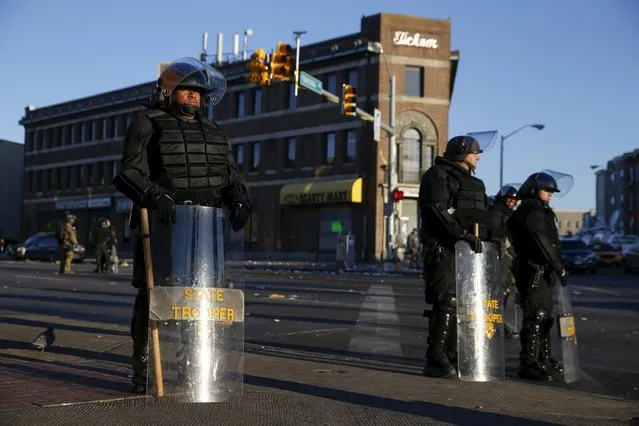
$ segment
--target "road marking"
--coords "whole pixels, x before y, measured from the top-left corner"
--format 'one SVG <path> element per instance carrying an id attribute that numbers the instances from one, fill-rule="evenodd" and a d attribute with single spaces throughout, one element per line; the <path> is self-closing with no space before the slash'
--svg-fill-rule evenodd
<path id="1" fill-rule="evenodd" d="M 615 291 L 609 290 L 604 289 L 596 287 L 592 287 L 576 285 L 569 286 L 573 289 L 586 292 L 591 292 L 621 297 L 621 293 Z"/>
<path id="2" fill-rule="evenodd" d="M 42 279 L 51 280 L 62 281 L 66 281 L 66 278 L 55 277 L 38 275 L 33 274 L 35 275 L 15 275 L 14 277 L 18 278 L 31 279 Z"/>
<path id="3" fill-rule="evenodd" d="M 393 288 L 387 284 L 373 284 L 365 294 L 365 299 L 357 319 L 358 325 L 356 325 L 349 343 L 349 351 L 376 354 L 403 356 L 400 341 L 399 317 L 396 312 Z M 376 324 L 373 335 L 371 324 Z"/>

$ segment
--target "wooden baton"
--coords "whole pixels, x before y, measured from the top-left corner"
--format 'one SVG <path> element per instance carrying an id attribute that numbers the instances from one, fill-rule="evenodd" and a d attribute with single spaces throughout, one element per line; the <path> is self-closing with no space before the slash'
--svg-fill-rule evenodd
<path id="1" fill-rule="evenodd" d="M 148 212 L 147 208 L 141 208 L 140 213 L 143 247 L 145 264 L 146 278 L 147 294 L 149 298 L 154 285 L 150 232 Z M 159 338 L 159 326 L 158 321 L 150 320 L 154 369 L 156 385 L 156 393 L 159 398 L 164 396 L 163 380 L 161 365 Z"/>
<path id="2" fill-rule="evenodd" d="M 479 225 L 480 224 L 476 223 L 474 225 L 474 233 L 475 237 L 479 238 Z"/>

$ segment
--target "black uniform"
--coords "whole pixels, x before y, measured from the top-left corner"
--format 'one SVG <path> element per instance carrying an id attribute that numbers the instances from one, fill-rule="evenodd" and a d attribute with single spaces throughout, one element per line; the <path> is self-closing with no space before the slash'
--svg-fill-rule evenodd
<path id="1" fill-rule="evenodd" d="M 107 227 L 103 227 L 100 224 L 94 231 L 92 237 L 92 242 L 95 247 L 96 261 L 96 272 L 101 273 L 110 271 L 110 250 L 115 241 L 115 234 L 113 230 Z"/>
<path id="2" fill-rule="evenodd" d="M 504 297 L 504 301 L 503 310 L 505 311 L 514 283 L 514 278 L 512 270 L 514 251 L 511 245 L 511 237 L 507 230 L 507 223 L 514 211 L 506 204 L 507 198 L 496 196 L 488 211 L 489 228 L 502 231 L 502 236 L 499 240 L 500 264 L 501 278 Z M 517 338 L 519 334 L 514 328 L 505 323 L 504 325 L 506 337 L 511 338 Z M 516 196 L 513 194 L 512 199 Z"/>
<path id="3" fill-rule="evenodd" d="M 234 163 L 231 148 L 226 136 L 217 124 L 199 119 L 187 120 L 181 116 L 160 110 L 149 110 L 140 114 L 127 131 L 121 170 L 112 183 L 134 202 L 130 226 L 134 229 L 134 265 L 132 285 L 138 289 L 131 325 L 131 333 L 134 345 L 133 363 L 134 375 L 133 384 L 146 385 L 146 377 L 148 318 L 149 318 L 143 248 L 139 224 L 139 207 L 158 208 L 160 217 L 167 220 L 176 218 L 173 205 L 186 202 L 214 207 L 226 207 L 234 211 L 232 218 L 234 229 L 239 230 L 247 221 L 252 208 L 244 180 Z"/>
<path id="4" fill-rule="evenodd" d="M 422 219 L 421 238 L 424 245 L 424 274 L 426 302 L 433 304 L 429 325 L 428 349 L 426 355 L 428 362 L 423 374 L 431 376 L 452 376 L 456 372 L 449 358 L 456 358 L 456 302 L 455 243 L 460 240 L 466 240 L 477 253 L 481 251 L 481 240 L 489 240 L 490 232 L 486 227 L 487 198 L 484 183 L 472 175 L 470 170 L 464 169 L 455 162 L 472 152 L 481 152 L 476 141 L 472 147 L 461 147 L 455 144 L 460 139 L 473 139 L 465 137 L 457 137 L 450 140 L 444 157 L 437 157 L 434 165 L 422 176 L 419 196 Z M 479 239 L 472 235 L 475 223 L 479 224 Z"/>
<path id="5" fill-rule="evenodd" d="M 542 184 L 536 183 L 539 173 L 530 177 L 519 191 L 519 198 L 525 198 L 508 222 L 508 228 L 511 235 L 516 257 L 514 272 L 517 287 L 520 294 L 520 302 L 523 312 L 523 323 L 520 335 L 521 346 L 520 363 L 520 377 L 538 380 L 551 380 L 553 373 L 561 373 L 561 365 L 551 358 L 550 330 L 554 322 L 552 315 L 553 303 L 553 286 L 555 275 L 561 278 L 561 282 L 565 286 L 567 276 L 562 261 L 562 256 L 555 215 L 551 208 L 535 196 L 540 188 L 557 192 L 556 183 Z"/>

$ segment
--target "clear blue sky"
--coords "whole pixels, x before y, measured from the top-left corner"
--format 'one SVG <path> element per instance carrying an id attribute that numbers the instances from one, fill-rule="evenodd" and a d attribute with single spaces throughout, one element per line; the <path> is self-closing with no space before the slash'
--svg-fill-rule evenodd
<path id="1" fill-rule="evenodd" d="M 533 171 L 549 168 L 573 174 L 576 182 L 570 194 L 552 204 L 557 208 L 595 208 L 595 179 L 589 165 L 602 164 L 619 154 L 639 147 L 636 127 L 639 117 L 639 2 L 634 0 L 554 0 L 516 1 L 420 0 L 349 2 L 341 0 L 307 1 L 167 1 L 5 0 L 0 3 L 0 94 L 0 138 L 23 142 L 24 134 L 18 123 L 28 103 L 40 107 L 154 80 L 157 62 L 200 53 L 201 32 L 209 31 L 209 52 L 214 54 L 217 31 L 225 34 L 225 51 L 231 51 L 232 35 L 251 27 L 254 31 L 248 46 L 272 48 L 277 41 L 293 41 L 292 30 L 307 30 L 302 43 L 310 43 L 358 31 L 362 15 L 389 12 L 452 20 L 452 47 L 462 52 L 450 114 L 450 136 L 471 131 L 496 129 L 506 134 L 524 124 L 538 122 L 547 125 L 543 131 L 527 129 L 506 141 L 504 182 L 521 182 Z M 478 176 L 485 180 L 490 195 L 499 189 L 499 148 L 497 143 L 480 161 Z"/>

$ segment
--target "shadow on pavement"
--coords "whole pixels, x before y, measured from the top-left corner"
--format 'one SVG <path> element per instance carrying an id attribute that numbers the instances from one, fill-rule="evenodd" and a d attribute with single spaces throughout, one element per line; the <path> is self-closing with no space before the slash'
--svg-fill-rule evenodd
<path id="1" fill-rule="evenodd" d="M 555 423 L 550 423 L 525 419 L 504 414 L 491 413 L 421 401 L 406 401 L 325 387 L 295 382 L 257 376 L 245 375 L 244 379 L 247 384 L 289 391 L 311 396 L 330 399 L 336 401 L 410 414 L 460 425 L 476 425 L 480 424 L 501 425 L 550 425 Z"/>

